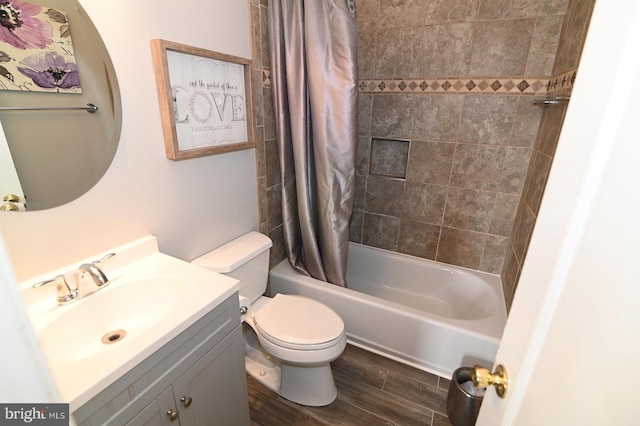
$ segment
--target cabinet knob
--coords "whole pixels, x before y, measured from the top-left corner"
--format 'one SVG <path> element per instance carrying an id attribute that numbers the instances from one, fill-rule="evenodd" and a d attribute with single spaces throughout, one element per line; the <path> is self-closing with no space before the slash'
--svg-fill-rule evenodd
<path id="1" fill-rule="evenodd" d="M 192 398 L 191 397 L 187 397 L 183 396 L 181 399 L 181 401 L 183 404 L 185 408 L 190 406 L 192 402 Z"/>
<path id="2" fill-rule="evenodd" d="M 172 422 L 179 418 L 179 412 L 176 410 L 171 409 L 167 411 L 167 415 L 170 419 Z"/>

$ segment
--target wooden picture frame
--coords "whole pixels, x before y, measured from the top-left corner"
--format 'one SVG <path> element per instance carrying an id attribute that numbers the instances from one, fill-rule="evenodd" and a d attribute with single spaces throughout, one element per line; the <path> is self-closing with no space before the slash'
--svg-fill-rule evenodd
<path id="1" fill-rule="evenodd" d="M 250 69 L 251 60 L 155 38 L 151 44 L 164 136 L 166 156 L 172 160 L 181 160 L 247 149 L 254 148 Z"/>

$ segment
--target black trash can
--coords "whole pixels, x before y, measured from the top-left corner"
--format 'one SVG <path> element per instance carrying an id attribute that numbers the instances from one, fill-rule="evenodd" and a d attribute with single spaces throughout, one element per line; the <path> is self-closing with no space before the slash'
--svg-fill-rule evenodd
<path id="1" fill-rule="evenodd" d="M 453 426 L 472 426 L 475 424 L 484 395 L 486 389 L 481 389 L 475 388 L 471 379 L 471 373 L 472 369 L 467 367 L 461 367 L 454 371 L 449 387 L 447 399 L 447 412 L 449 419 Z"/>

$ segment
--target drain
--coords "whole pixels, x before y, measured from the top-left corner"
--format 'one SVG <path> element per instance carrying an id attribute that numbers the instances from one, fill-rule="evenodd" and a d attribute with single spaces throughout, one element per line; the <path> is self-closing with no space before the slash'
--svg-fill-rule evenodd
<path id="1" fill-rule="evenodd" d="M 102 338 L 102 343 L 105 344 L 112 344 L 121 341 L 126 335 L 126 331 L 122 329 L 119 329 L 105 334 Z"/>

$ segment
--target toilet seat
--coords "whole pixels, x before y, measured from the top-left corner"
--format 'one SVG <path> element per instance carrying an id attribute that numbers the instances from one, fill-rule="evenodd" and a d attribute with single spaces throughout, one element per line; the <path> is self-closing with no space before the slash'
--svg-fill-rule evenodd
<path id="1" fill-rule="evenodd" d="M 317 350 L 330 347 L 340 342 L 344 337 L 344 323 L 339 315 L 328 307 L 312 299 L 301 296 L 278 294 L 253 315 L 253 322 L 257 331 L 266 339 L 276 345 L 286 348 L 298 350 Z"/>

